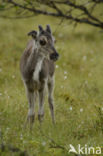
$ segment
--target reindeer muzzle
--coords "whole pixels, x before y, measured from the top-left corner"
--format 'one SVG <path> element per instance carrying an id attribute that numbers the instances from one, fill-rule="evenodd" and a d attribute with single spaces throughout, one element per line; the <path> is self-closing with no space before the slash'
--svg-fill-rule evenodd
<path id="1" fill-rule="evenodd" d="M 54 61 L 57 61 L 59 57 L 59 55 L 53 46 L 52 48 L 53 52 L 54 53 L 50 54 L 50 59 Z"/>
<path id="2" fill-rule="evenodd" d="M 56 53 L 52 53 L 50 56 L 50 59 L 54 61 L 57 61 L 59 57 L 59 55 L 56 51 Z"/>

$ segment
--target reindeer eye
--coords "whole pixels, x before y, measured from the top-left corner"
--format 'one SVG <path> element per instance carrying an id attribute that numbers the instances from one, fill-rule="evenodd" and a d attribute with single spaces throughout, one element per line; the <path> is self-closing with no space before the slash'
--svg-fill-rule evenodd
<path id="1" fill-rule="evenodd" d="M 46 41 L 44 40 L 40 40 L 40 45 L 44 46 L 46 43 Z"/>

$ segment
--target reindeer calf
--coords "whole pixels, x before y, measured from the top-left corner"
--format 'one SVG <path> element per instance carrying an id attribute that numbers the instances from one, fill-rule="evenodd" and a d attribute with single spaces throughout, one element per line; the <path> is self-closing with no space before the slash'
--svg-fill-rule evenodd
<path id="1" fill-rule="evenodd" d="M 32 128 L 35 116 L 35 105 L 37 94 L 39 97 L 39 105 L 38 118 L 41 124 L 44 114 L 44 106 L 45 89 L 47 85 L 48 87 L 48 98 L 49 106 L 53 123 L 54 123 L 55 119 L 54 120 L 54 115 L 53 96 L 54 76 L 55 66 L 54 62 L 58 59 L 59 55 L 55 49 L 54 44 L 54 42 L 51 30 L 49 25 L 47 25 L 46 28 L 46 30 L 43 30 L 42 26 L 39 26 L 39 30 L 38 34 L 36 31 L 31 31 L 31 32 L 27 34 L 32 36 L 32 39 L 28 44 L 21 58 L 20 64 L 20 68 L 22 76 L 23 81 L 26 89 L 28 101 L 29 103 L 29 109 L 26 121 L 27 124 L 28 120 L 30 124 L 30 128 Z"/>

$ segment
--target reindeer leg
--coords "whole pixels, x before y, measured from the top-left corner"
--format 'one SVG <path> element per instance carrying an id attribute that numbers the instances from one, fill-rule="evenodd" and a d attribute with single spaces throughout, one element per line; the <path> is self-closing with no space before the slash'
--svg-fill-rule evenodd
<path id="1" fill-rule="evenodd" d="M 54 82 L 54 78 L 52 77 L 51 77 L 48 83 L 48 101 L 51 114 L 53 125 L 55 122 L 54 112 L 54 108 L 53 95 Z"/>
<path id="2" fill-rule="evenodd" d="M 34 110 L 36 98 L 36 93 L 35 92 L 28 89 L 27 90 L 27 95 L 28 99 L 29 107 L 27 118 L 25 123 L 25 127 L 29 121 L 30 127 L 30 129 L 32 129 L 34 121 L 35 115 Z"/>
<path id="3" fill-rule="evenodd" d="M 41 123 L 43 119 L 44 115 L 44 104 L 45 90 L 45 86 L 43 86 L 39 91 L 39 105 L 38 118 L 39 122 Z"/>

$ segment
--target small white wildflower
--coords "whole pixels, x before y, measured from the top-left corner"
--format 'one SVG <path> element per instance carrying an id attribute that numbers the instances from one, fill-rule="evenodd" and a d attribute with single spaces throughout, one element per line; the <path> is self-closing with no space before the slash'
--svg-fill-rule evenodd
<path id="1" fill-rule="evenodd" d="M 87 79 L 84 83 L 87 85 L 88 83 Z"/>
<path id="2" fill-rule="evenodd" d="M 64 71 L 65 76 L 67 73 L 67 71 Z"/>
<path id="3" fill-rule="evenodd" d="M 6 128 L 7 132 L 10 128 L 8 127 Z"/>
<path id="4" fill-rule="evenodd" d="M 80 128 L 82 126 L 80 125 L 77 127 Z"/>
<path id="5" fill-rule="evenodd" d="M 62 85 L 59 87 L 64 88 L 64 86 Z"/>
<path id="6" fill-rule="evenodd" d="M 57 66 L 56 64 L 56 68 L 59 68 L 58 64 Z"/>
<path id="7" fill-rule="evenodd" d="M 0 96 L 2 96 L 2 93 L 0 93 Z"/>
<path id="8" fill-rule="evenodd" d="M 103 112 L 103 107 L 101 109 Z"/>
<path id="9" fill-rule="evenodd" d="M 83 112 L 83 108 L 82 109 L 81 107 L 80 112 Z"/>
<path id="10" fill-rule="evenodd" d="M 26 144 L 28 142 L 25 140 L 23 140 L 23 144 Z"/>
<path id="11" fill-rule="evenodd" d="M 88 76 L 91 77 L 92 75 L 92 73 L 89 73 Z"/>
<path id="12" fill-rule="evenodd" d="M 10 97 L 11 96 L 8 96 L 8 100 Z"/>
<path id="13" fill-rule="evenodd" d="M 4 94 L 7 94 L 7 90 L 6 91 L 5 89 Z"/>
<path id="14" fill-rule="evenodd" d="M 15 75 L 12 75 L 13 80 L 15 77 Z"/>
<path id="15" fill-rule="evenodd" d="M 64 80 L 68 79 L 67 78 L 67 76 L 64 76 Z"/>
<path id="16" fill-rule="evenodd" d="M 72 111 L 72 106 L 68 109 L 71 111 Z"/>
<path id="17" fill-rule="evenodd" d="M 87 57 L 88 56 L 83 56 L 83 61 L 86 61 Z"/>
<path id="18" fill-rule="evenodd" d="M 58 36 L 60 37 L 63 37 L 63 34 L 61 33 L 60 32 Z"/>
<path id="19" fill-rule="evenodd" d="M 2 68 L 0 68 L 0 72 L 2 72 Z"/>
<path id="20" fill-rule="evenodd" d="M 46 144 L 45 140 L 44 142 L 43 140 L 42 145 L 45 146 Z"/>
<path id="21" fill-rule="evenodd" d="M 20 138 L 22 141 L 23 139 L 23 135 L 21 133 Z"/>

